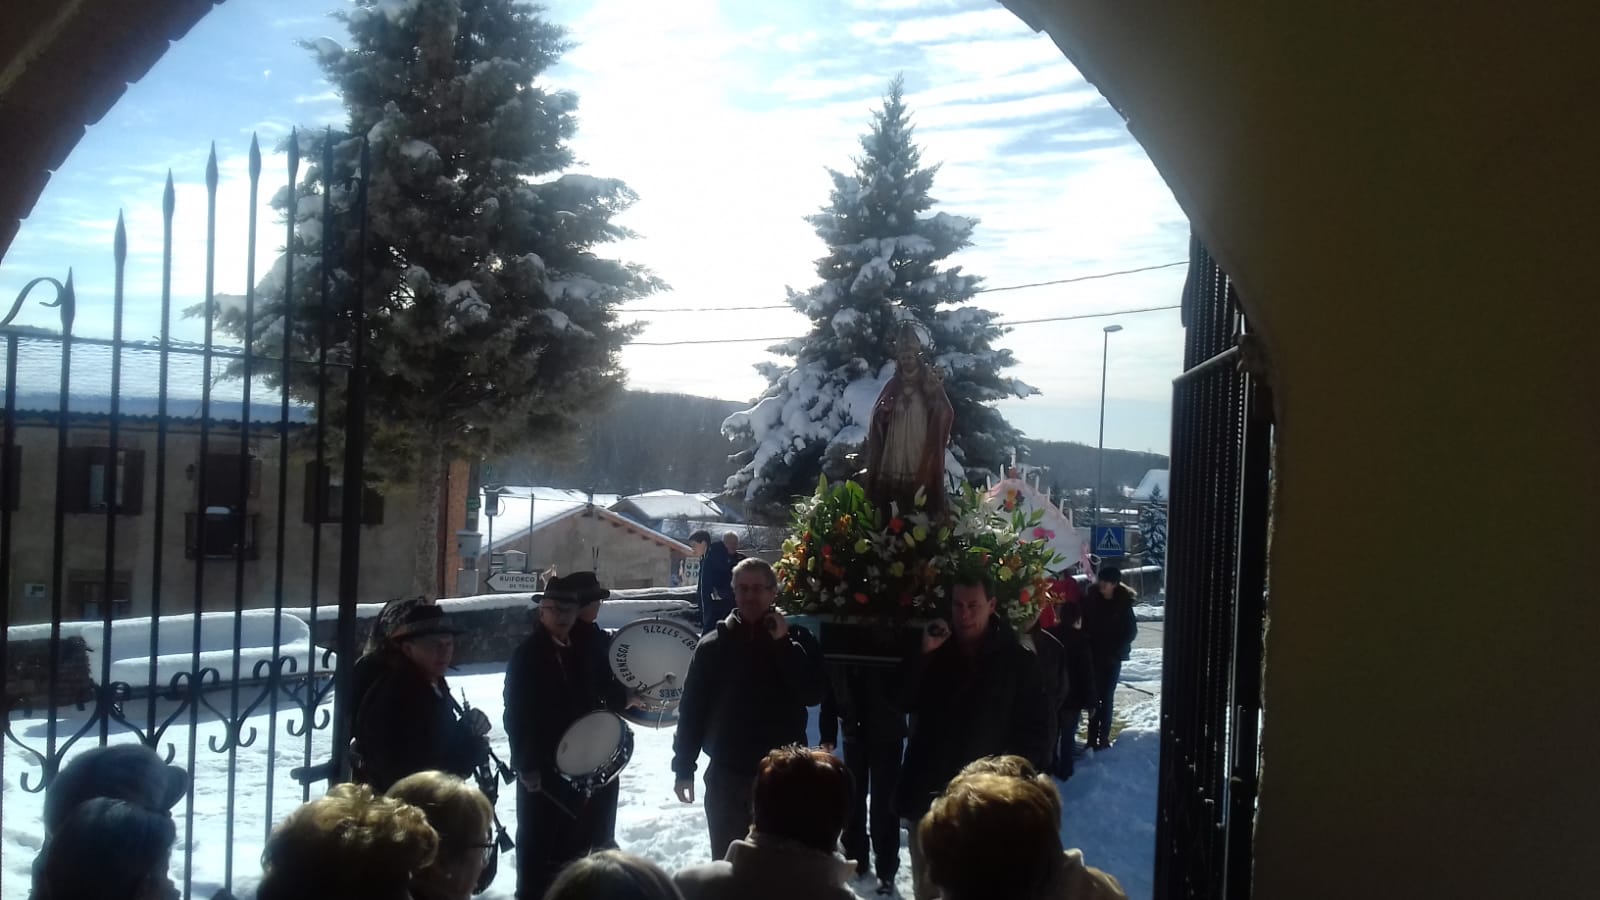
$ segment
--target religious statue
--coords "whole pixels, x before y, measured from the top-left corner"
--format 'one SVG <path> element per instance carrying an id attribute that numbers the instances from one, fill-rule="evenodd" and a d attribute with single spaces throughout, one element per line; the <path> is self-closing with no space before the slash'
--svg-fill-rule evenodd
<path id="1" fill-rule="evenodd" d="M 870 500 L 887 515 L 893 501 L 901 513 L 912 512 L 919 488 L 925 494 L 924 510 L 933 515 L 942 514 L 946 508 L 945 455 L 955 412 L 943 388 L 941 372 L 929 366 L 923 356 L 923 344 L 915 323 L 903 323 L 893 343 L 897 370 L 879 394 L 874 407 L 866 447 L 864 487 Z"/>

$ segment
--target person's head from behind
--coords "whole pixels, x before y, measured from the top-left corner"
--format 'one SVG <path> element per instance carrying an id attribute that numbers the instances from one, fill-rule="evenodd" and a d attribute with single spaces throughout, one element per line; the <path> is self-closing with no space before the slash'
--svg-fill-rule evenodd
<path id="1" fill-rule="evenodd" d="M 839 758 L 823 750 L 791 745 L 769 752 L 759 765 L 752 794 L 754 833 L 788 839 L 818 851 L 833 852 L 848 821 L 852 802 L 852 781 L 848 770 Z"/>
<path id="2" fill-rule="evenodd" d="M 174 822 L 164 811 L 154 811 L 125 800 L 100 797 L 83 801 L 63 816 L 42 851 L 44 860 L 35 889 L 36 900 L 168 900 L 178 895 L 168 873 L 175 836 Z"/>
<path id="3" fill-rule="evenodd" d="M 951 623 L 954 636 L 958 643 L 970 643 L 980 638 L 986 633 L 997 606 L 988 575 L 980 572 L 962 574 L 956 579 L 951 596 Z"/>
<path id="4" fill-rule="evenodd" d="M 604 850 L 577 860 L 565 867 L 544 895 L 543 900 L 682 900 L 682 896 L 666 872 L 647 860 L 615 850 Z"/>
<path id="5" fill-rule="evenodd" d="M 974 900 L 993 897 L 1037 898 L 1061 862 L 1059 800 L 1037 780 L 999 774 L 981 773 L 956 777 L 935 801 L 920 825 L 919 835 L 930 878 L 947 900 Z"/>
<path id="6" fill-rule="evenodd" d="M 738 551 L 740 544 L 739 536 L 736 532 L 728 531 L 722 537 L 724 545 L 730 554 Z"/>
<path id="7" fill-rule="evenodd" d="M 398 799 L 376 796 L 368 786 L 348 783 L 335 786 L 325 796 L 300 806 L 272 831 L 262 855 L 263 877 L 257 892 L 257 900 L 405 900 L 413 875 L 433 862 L 440 842 L 423 811 Z"/>
<path id="8" fill-rule="evenodd" d="M 710 546 L 712 538 L 710 532 L 704 529 L 700 529 L 690 534 L 688 542 L 695 557 L 702 557 Z"/>
<path id="9" fill-rule="evenodd" d="M 118 744 L 89 749 L 73 757 L 52 780 L 46 793 L 43 810 L 43 822 L 46 836 L 51 835 L 78 805 L 93 798 L 106 798 L 127 801 L 147 810 L 165 815 L 188 792 L 189 778 L 181 767 L 167 765 L 155 751 L 142 744 Z"/>
<path id="10" fill-rule="evenodd" d="M 1015 755 L 998 755 L 983 757 L 964 766 L 952 781 L 968 776 L 985 774 L 1022 779 L 1035 782 L 1046 792 L 1054 805 L 1054 815 L 1059 821 L 1061 813 L 1061 802 L 1059 792 L 1051 778 L 1038 772 L 1026 758 Z"/>
<path id="11" fill-rule="evenodd" d="M 438 850 L 433 862 L 416 875 L 416 880 L 432 887 L 429 895 L 465 899 L 471 896 L 480 876 L 497 849 L 493 835 L 493 810 L 487 797 L 479 790 L 456 776 L 437 771 L 425 771 L 408 776 L 395 783 L 386 795 L 421 810 L 438 836 Z"/>
<path id="12" fill-rule="evenodd" d="M 1121 583 L 1122 573 L 1118 567 L 1110 565 L 1102 565 L 1096 575 L 1096 587 L 1103 598 L 1110 599 L 1114 594 L 1117 588 Z"/>

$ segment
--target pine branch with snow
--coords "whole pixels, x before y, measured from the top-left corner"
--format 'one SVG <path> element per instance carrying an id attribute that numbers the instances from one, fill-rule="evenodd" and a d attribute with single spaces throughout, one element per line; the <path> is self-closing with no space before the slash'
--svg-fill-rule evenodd
<path id="1" fill-rule="evenodd" d="M 945 388 L 956 412 L 952 435 L 952 458 L 976 481 L 998 471 L 1021 437 L 992 404 L 1000 398 L 1038 393 L 1032 386 L 1000 374 L 1016 363 L 1010 352 L 992 346 L 1005 332 L 993 313 L 972 304 L 982 280 L 946 263 L 949 257 L 970 245 L 976 220 L 932 209 L 936 202 L 931 193 L 938 167 L 922 165 L 900 79 L 896 78 L 861 142 L 862 152 L 850 173 L 831 170 L 830 203 L 807 219 L 828 249 L 816 263 L 817 283 L 803 291 L 789 290 L 788 303 L 813 321 L 807 336 L 769 349 L 795 361 L 787 367 L 766 363 L 756 366 L 770 383 L 753 408 L 728 417 L 723 432 L 745 447 L 734 457 L 741 465 L 726 486 L 756 503 L 785 504 L 795 495 L 809 493 L 821 473 L 834 480 L 854 475 L 876 397 L 894 371 L 891 341 L 902 321 L 914 321 L 931 341 L 932 362 L 945 374 Z"/>
<path id="2" fill-rule="evenodd" d="M 568 47 L 564 30 L 542 19 L 538 8 L 515 0 L 362 0 L 336 15 L 350 30 L 347 46 L 324 38 L 306 44 L 344 100 L 349 118 L 343 133 L 301 135 L 304 179 L 274 199 L 276 209 L 299 222 L 294 245 L 258 285 L 257 317 L 250 334 L 262 354 L 281 354 L 285 311 L 289 314 L 292 353 L 314 358 L 325 328 L 333 361 L 346 359 L 351 335 L 348 299 L 365 271 L 369 463 L 390 481 L 412 480 L 421 512 L 418 539 L 432 544 L 438 481 L 445 462 L 560 440 L 574 429 L 578 412 L 603 401 L 624 382 L 618 354 L 635 329 L 619 324 L 618 305 L 663 287 L 656 277 L 639 265 L 603 256 L 604 246 L 633 236 L 614 221 L 636 198 L 620 180 L 565 172 L 574 162 L 568 142 L 576 130 L 576 96 L 544 87 L 543 76 Z M 354 212 L 362 137 L 371 147 L 365 245 Z M 320 415 L 336 427 L 344 421 L 343 380 L 334 378 Z M 435 554 L 418 553 L 417 592 L 433 594 Z M 298 367 L 290 388 L 307 400 L 316 398 L 315 369 Z M 319 302 L 325 238 L 335 310 L 325 314 Z M 220 316 L 220 328 L 244 339 L 248 323 L 240 313 Z M 294 292 L 285 303 L 285 267 L 293 256 Z M 322 171 L 323 142 L 333 141 L 333 171 Z M 275 345 L 263 344 L 263 323 L 275 323 Z M 321 222 L 324 198 L 332 203 L 334 221 Z"/>

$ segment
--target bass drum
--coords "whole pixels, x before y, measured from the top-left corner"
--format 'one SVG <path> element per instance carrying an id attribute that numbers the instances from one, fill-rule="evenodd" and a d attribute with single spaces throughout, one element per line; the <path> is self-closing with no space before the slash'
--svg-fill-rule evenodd
<path id="1" fill-rule="evenodd" d="M 634 747 L 633 733 L 617 715 L 604 711 L 595 711 L 582 716 L 566 729 L 557 748 L 556 765 L 561 776 L 586 797 L 614 782 L 631 759 Z"/>
<path id="2" fill-rule="evenodd" d="M 687 670 L 700 636 L 695 630 L 678 621 L 667 619 L 646 619 L 633 622 L 618 630 L 612 637 L 609 650 L 609 661 L 614 676 L 637 697 L 638 703 L 620 714 L 628 721 L 641 727 L 663 728 L 675 725 Z"/>

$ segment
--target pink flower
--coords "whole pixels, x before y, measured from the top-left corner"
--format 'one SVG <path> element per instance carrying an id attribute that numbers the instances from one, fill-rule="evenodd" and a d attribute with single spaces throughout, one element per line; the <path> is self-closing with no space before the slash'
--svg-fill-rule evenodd
<path id="1" fill-rule="evenodd" d="M 1033 532 L 1034 539 L 1047 541 L 1055 539 L 1055 532 L 1041 527 L 1036 527 Z"/>

